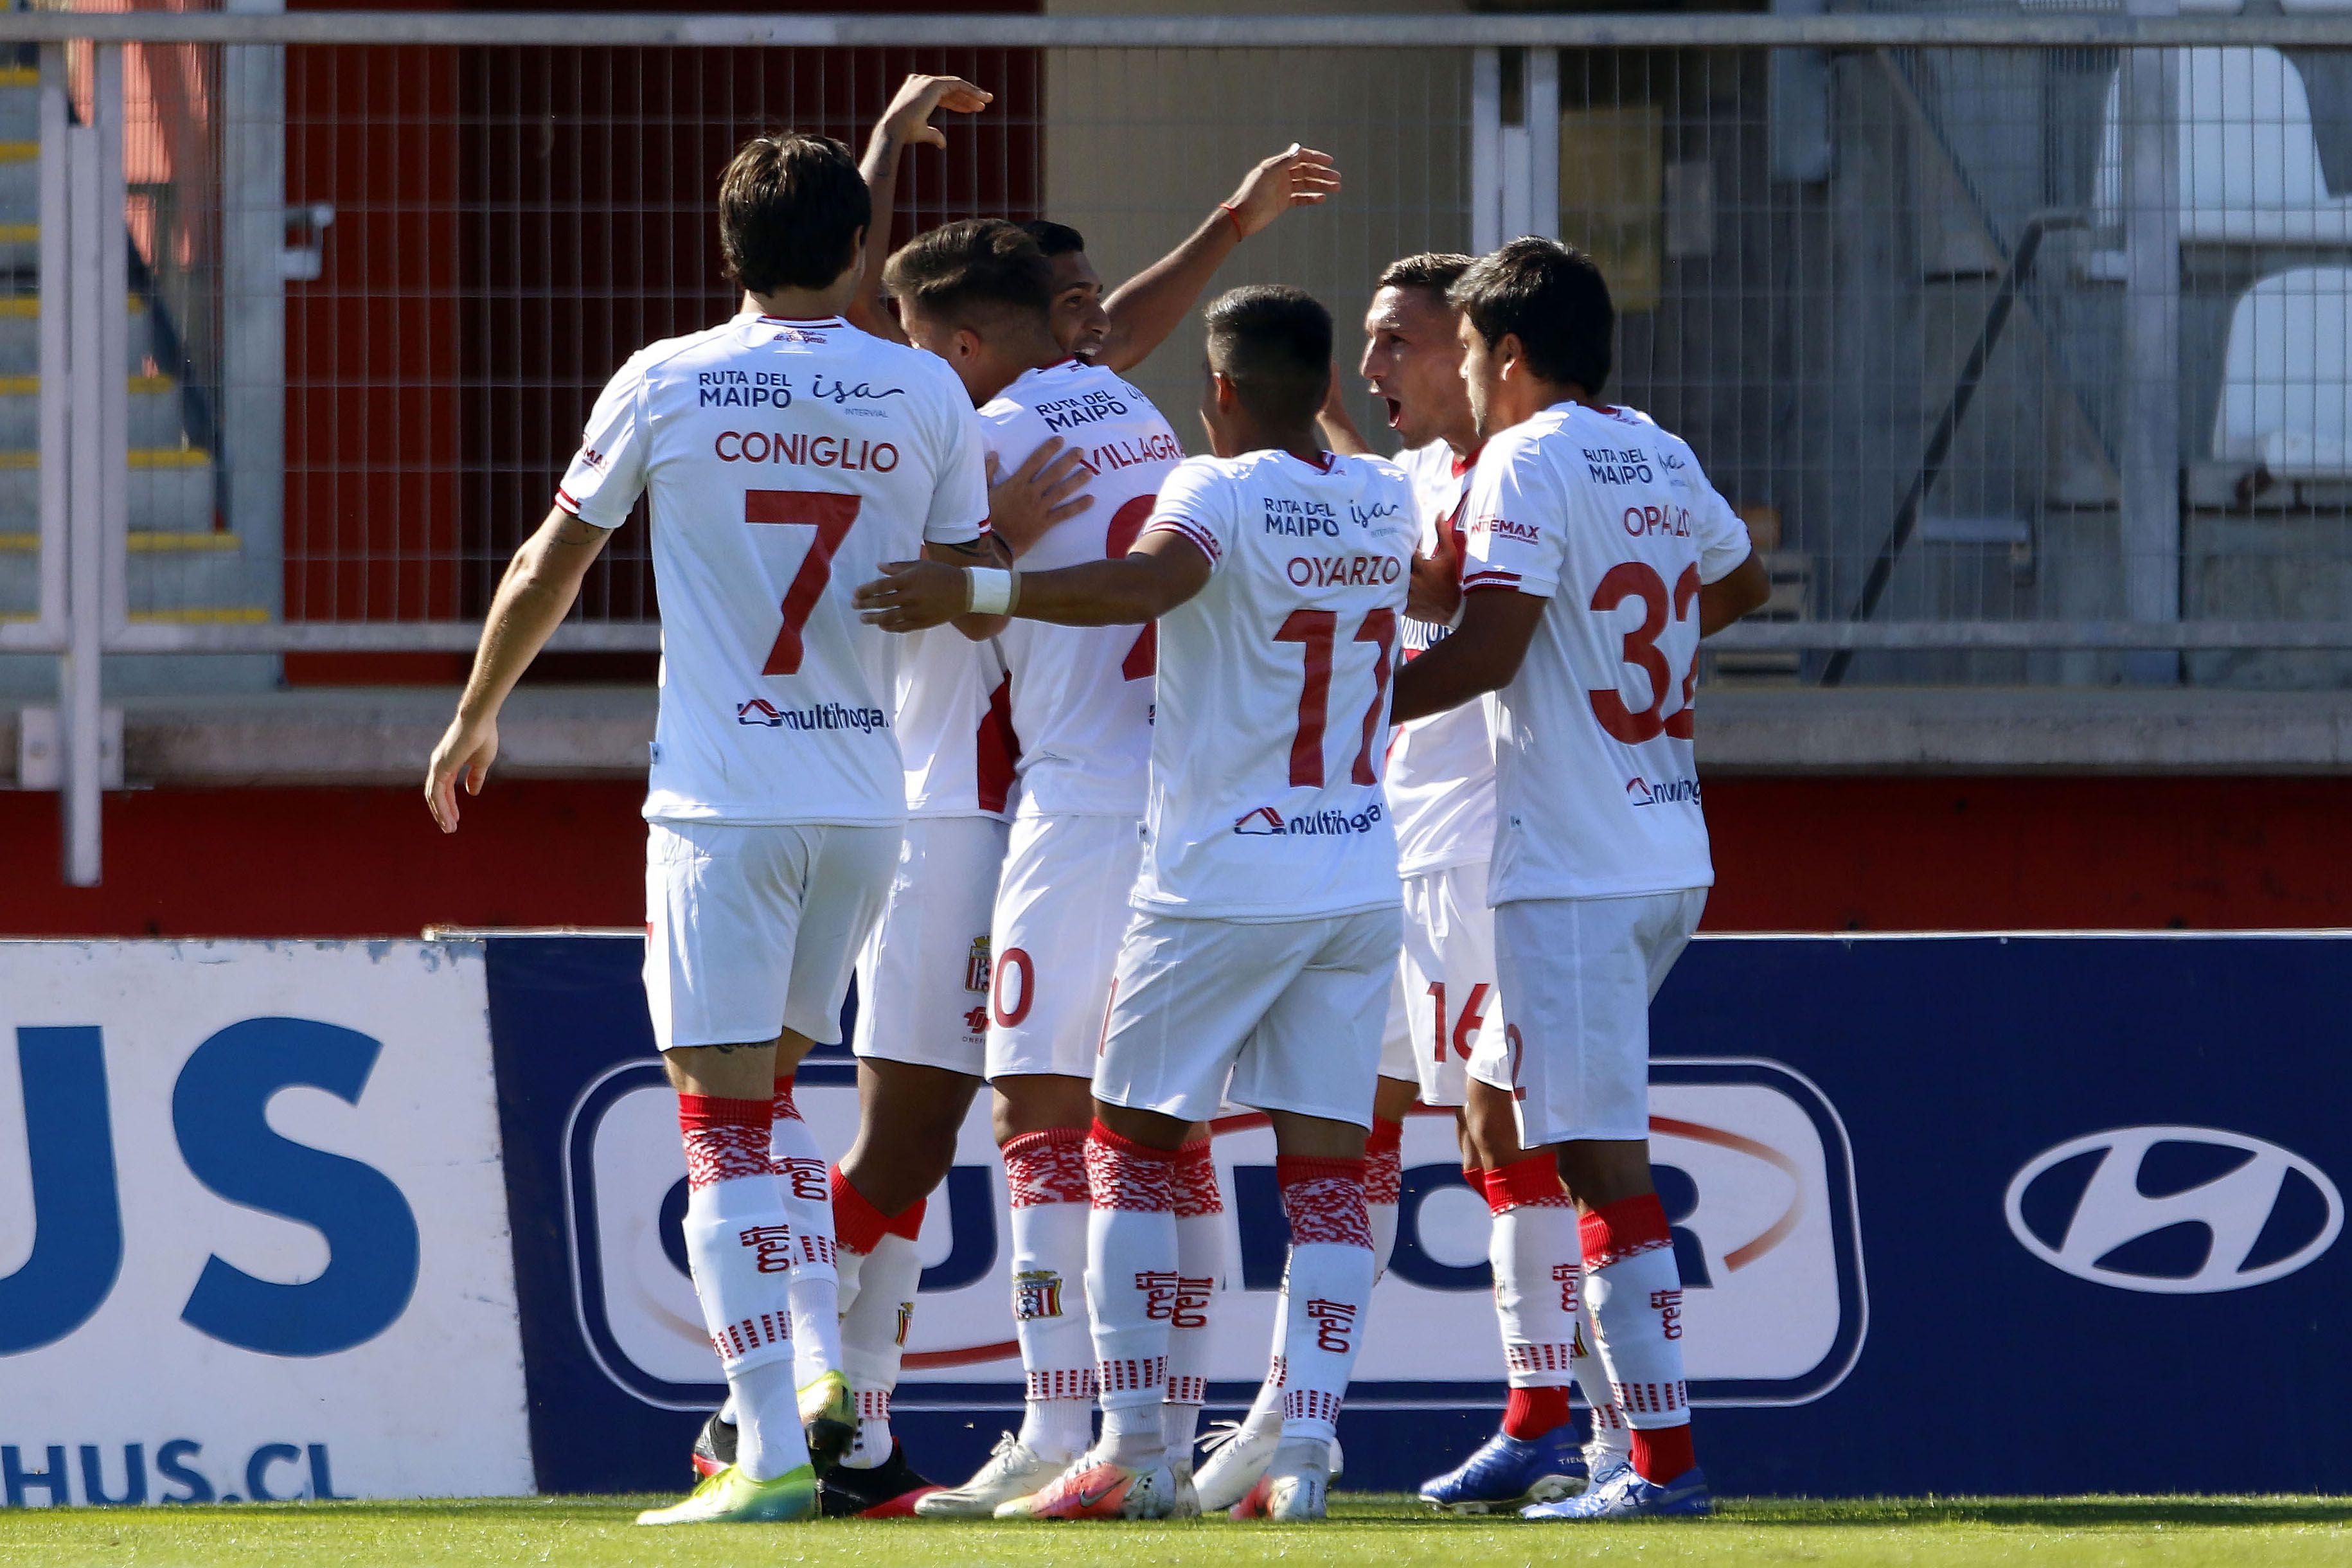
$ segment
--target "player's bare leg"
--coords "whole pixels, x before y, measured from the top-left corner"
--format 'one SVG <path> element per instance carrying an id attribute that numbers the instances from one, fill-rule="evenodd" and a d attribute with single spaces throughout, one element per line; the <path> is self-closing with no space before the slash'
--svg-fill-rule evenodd
<path id="1" fill-rule="evenodd" d="M 1210 1438 L 1207 1458 L 1199 1469 L 1199 1499 L 1203 1510 L 1224 1510 L 1242 1500 L 1263 1473 L 1281 1434 L 1288 1291 L 1286 1283 L 1277 1295 L 1268 1372 L 1248 1412 L 1239 1424 L 1223 1424 Z M 1377 1278 L 1384 1273 L 1395 1242 L 1401 1197 L 1401 1141 L 1403 1122 L 1420 1096 L 1418 1081 L 1382 1077 L 1376 1080 L 1373 1128 L 1366 1145 L 1366 1191 Z M 1339 1446 L 1334 1439 L 1330 1474 L 1336 1478 L 1344 1468 Z M 1463 1134 L 1465 1166 L 1472 1162 L 1466 1132 Z"/>

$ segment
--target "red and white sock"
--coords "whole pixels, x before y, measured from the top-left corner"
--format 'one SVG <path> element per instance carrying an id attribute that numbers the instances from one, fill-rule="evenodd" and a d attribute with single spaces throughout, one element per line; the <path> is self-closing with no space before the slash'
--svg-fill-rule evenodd
<path id="1" fill-rule="evenodd" d="M 1576 1208 L 1561 1183 L 1554 1157 L 1539 1153 L 1486 1173 L 1484 1186 L 1493 1217 L 1489 1256 L 1495 1288 L 1495 1300 L 1511 1394 L 1503 1429 L 1516 1437 L 1534 1438 L 1566 1424 L 1583 1271 Z"/>
<path id="2" fill-rule="evenodd" d="M 855 1280 L 841 1320 L 843 1368 L 856 1400 L 859 1420 L 857 1436 L 844 1462 L 854 1468 L 872 1468 L 888 1461 L 894 1444 L 888 1416 L 922 1269 L 916 1245 L 927 1204 L 919 1202 L 894 1217 L 882 1215 L 835 1167 L 831 1173 L 839 1245 L 838 1261 L 845 1281 Z"/>
<path id="3" fill-rule="evenodd" d="M 1401 1142 L 1403 1122 L 1375 1118 L 1367 1143 L 1365 1160 L 1365 1192 L 1377 1279 L 1385 1275 L 1397 1237 L 1402 1190 Z"/>
<path id="4" fill-rule="evenodd" d="M 1089 1446 L 1097 1384 L 1084 1293 L 1089 1205 L 1085 1132 L 1071 1129 L 1055 1129 L 1015 1137 L 1002 1145 L 1010 1202 L 1013 1316 L 1026 1378 L 1024 1415 L 1019 1440 L 1045 1460 L 1065 1464 Z"/>
<path id="5" fill-rule="evenodd" d="M 1592 1316 L 1598 1331 L 1598 1350 L 1623 1418 L 1631 1429 L 1631 1461 L 1643 1479 L 1664 1485 L 1694 1467 L 1681 1342 L 1683 1293 L 1666 1215 L 1655 1194 L 1645 1194 L 1591 1210 L 1581 1220 L 1581 1237 Z"/>
<path id="6" fill-rule="evenodd" d="M 690 1191 L 682 1228 L 686 1248 L 709 1336 L 725 1373 L 739 1427 L 737 1465 L 752 1479 L 772 1479 L 808 1462 L 793 1385 L 789 1277 L 793 1263 L 792 1234 L 769 1147 L 769 1102 L 680 1094 L 678 1110 Z"/>
<path id="7" fill-rule="evenodd" d="M 1587 1403 L 1592 1426 L 1587 1446 L 1630 1462 L 1631 1431 L 1619 1410 L 1604 1367 L 1593 1348 L 1599 1341 L 1591 1313 L 1590 1290 L 1580 1300 L 1578 1333 L 1571 1363 L 1577 1386 Z"/>
<path id="8" fill-rule="evenodd" d="M 827 1163 L 793 1102 L 791 1079 L 776 1081 L 772 1109 L 772 1152 L 780 1177 L 786 1214 L 793 1227 L 794 1247 L 789 1287 L 798 1381 L 804 1387 L 824 1373 L 842 1368 L 835 1237 Z"/>
<path id="9" fill-rule="evenodd" d="M 1331 1439 L 1368 1318 L 1376 1268 L 1364 1191 L 1364 1161 L 1277 1156 L 1276 1173 L 1291 1237 L 1286 1276 L 1288 1297 L 1284 1349 L 1283 1439 Z"/>
<path id="10" fill-rule="evenodd" d="M 1286 1343 L 1288 1292 L 1286 1278 L 1277 1295 L 1274 1318 L 1269 1370 L 1241 1425 L 1241 1436 L 1253 1439 L 1278 1434 L 1283 1417 L 1282 1394 L 1286 1379 L 1284 1352 Z"/>
<path id="11" fill-rule="evenodd" d="M 1177 1247 L 1178 1287 L 1170 1320 L 1167 1390 L 1162 1414 L 1165 1448 L 1173 1462 L 1189 1465 L 1205 1394 L 1211 1348 L 1210 1318 L 1226 1271 L 1225 1215 L 1209 1138 L 1203 1138 L 1181 1149 L 1172 1173 Z"/>
<path id="12" fill-rule="evenodd" d="M 1097 1121 L 1088 1136 L 1086 1152 L 1092 1205 L 1087 1236 L 1087 1290 L 1104 1424 L 1098 1448 L 1115 1461 L 1131 1466 L 1158 1459 L 1165 1451 L 1163 1415 L 1171 1322 L 1181 1288 L 1178 1237 L 1174 1214 L 1176 1152 L 1154 1149 L 1126 1139 Z"/>

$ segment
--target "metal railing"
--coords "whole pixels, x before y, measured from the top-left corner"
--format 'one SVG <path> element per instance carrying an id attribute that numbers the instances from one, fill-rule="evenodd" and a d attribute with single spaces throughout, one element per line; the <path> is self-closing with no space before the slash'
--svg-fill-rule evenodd
<path id="1" fill-rule="evenodd" d="M 632 350 L 730 313 L 708 213 L 712 176 L 742 135 L 788 123 L 860 141 L 906 70 L 953 69 L 997 90 L 994 105 L 908 162 L 898 232 L 977 212 L 1050 216 L 1078 226 L 1114 284 L 1180 240 L 1257 156 L 1296 139 L 1335 154 L 1346 190 L 1248 242 L 1218 280 L 1299 282 L 1352 321 L 1391 257 L 1556 232 L 1601 258 L 1622 309 L 1616 395 L 1689 438 L 1772 566 L 1773 605 L 1709 645 L 1709 681 L 2339 684 L 2352 670 L 2352 14 L 2243 17 L 1980 11 L 1949 15 L 901 16 L 177 12 L 0 13 L 0 40 L 37 51 L 38 251 L 17 264 L 37 284 L 37 482 L 1 532 L 0 650 L 66 655 L 73 710 L 93 702 L 99 654 L 462 651 L 512 545 L 541 516 L 594 391 Z M 645 529 L 616 539 L 559 648 L 649 651 L 658 637 Z M 1189 429 L 1199 335 L 1190 323 L 1130 376 Z"/>

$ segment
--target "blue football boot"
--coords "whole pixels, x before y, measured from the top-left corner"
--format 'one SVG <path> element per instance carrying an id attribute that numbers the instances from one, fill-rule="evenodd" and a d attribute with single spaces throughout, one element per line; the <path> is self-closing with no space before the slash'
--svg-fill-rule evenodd
<path id="1" fill-rule="evenodd" d="M 1589 1473 L 1572 1426 L 1565 1425 L 1538 1438 L 1523 1440 L 1499 1431 L 1454 1471 L 1423 1484 L 1419 1497 L 1440 1511 L 1472 1514 L 1504 1511 L 1575 1496 L 1585 1489 Z"/>
<path id="2" fill-rule="evenodd" d="M 1696 1466 L 1664 1486 L 1645 1479 L 1629 1467 L 1579 1496 L 1522 1509 L 1522 1516 L 1530 1520 L 1613 1521 L 1655 1517 L 1699 1517 L 1711 1513 L 1710 1493 L 1703 1471 Z"/>

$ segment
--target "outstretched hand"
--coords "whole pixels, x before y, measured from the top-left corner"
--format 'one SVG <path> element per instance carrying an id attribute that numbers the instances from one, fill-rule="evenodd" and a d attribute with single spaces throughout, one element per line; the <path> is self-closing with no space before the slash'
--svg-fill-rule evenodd
<path id="1" fill-rule="evenodd" d="M 425 792 L 428 808 L 440 829 L 446 835 L 457 831 L 460 816 L 456 790 L 462 784 L 467 794 L 478 796 L 499 746 L 495 720 L 468 723 L 461 717 L 454 719 L 431 755 Z"/>
<path id="2" fill-rule="evenodd" d="M 1329 154 L 1293 143 L 1288 149 L 1259 163 L 1245 177 L 1225 207 L 1231 212 L 1242 238 L 1256 234 L 1291 207 L 1319 204 L 1340 189 L 1340 176 Z"/>
<path id="3" fill-rule="evenodd" d="M 967 114 L 980 111 L 992 100 L 992 94 L 959 77 L 911 74 L 906 78 L 877 126 L 878 132 L 903 145 L 946 146 L 945 132 L 929 123 L 930 115 L 939 109 Z"/>
<path id="4" fill-rule="evenodd" d="M 882 577 L 856 588 L 852 602 L 865 623 L 891 632 L 913 632 L 939 626 L 968 612 L 971 587 L 964 569 L 929 561 L 881 562 Z"/>
<path id="5" fill-rule="evenodd" d="M 1079 447 L 1066 448 L 1059 436 L 1045 440 L 1010 477 L 1000 474 L 997 456 L 988 455 L 989 526 L 1017 559 L 1052 527 L 1091 508 L 1094 498 L 1080 489 L 1090 476 Z"/>

